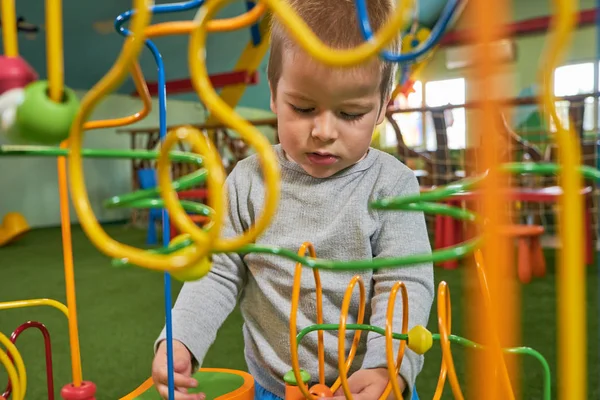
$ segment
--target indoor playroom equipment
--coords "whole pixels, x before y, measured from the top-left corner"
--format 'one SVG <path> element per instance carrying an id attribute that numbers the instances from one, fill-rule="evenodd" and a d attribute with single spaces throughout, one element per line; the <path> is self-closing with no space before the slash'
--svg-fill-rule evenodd
<path id="1" fill-rule="evenodd" d="M 467 381 L 477 399 L 516 398 L 508 378 L 513 371 L 502 355 L 526 351 L 505 347 L 504 342 L 518 340 L 514 333 L 517 305 L 510 293 L 503 292 L 503 282 L 510 280 L 507 244 L 501 233 L 506 224 L 502 213 L 509 173 L 557 174 L 563 190 L 559 223 L 563 247 L 557 269 L 558 305 L 558 371 L 554 374 L 559 384 L 559 399 L 586 399 L 585 275 L 583 262 L 581 176 L 600 179 L 599 170 L 581 166 L 576 136 L 557 117 L 552 94 L 552 72 L 565 52 L 572 29 L 577 1 L 556 0 L 557 11 L 546 54 L 542 61 L 539 81 L 543 89 L 539 100 L 556 125 L 560 164 L 510 163 L 500 157 L 502 145 L 494 117 L 494 86 L 490 83 L 495 71 L 490 43 L 498 36 L 505 2 L 470 0 L 466 12 L 478 18 L 473 39 L 478 45 L 473 74 L 479 87 L 481 115 L 476 124 L 479 164 L 476 176 L 414 196 L 378 199 L 371 204 L 372 209 L 418 211 L 451 216 L 479 226 L 478 235 L 463 243 L 429 253 L 388 259 L 341 261 L 319 259 L 310 244 L 303 245 L 300 251 L 254 245 L 253 240 L 268 227 L 278 205 L 279 171 L 271 144 L 221 98 L 210 84 L 205 64 L 206 33 L 250 27 L 268 10 L 266 18 L 279 18 L 299 45 L 317 60 L 330 66 L 350 67 L 377 56 L 402 64 L 420 59 L 438 42 L 447 27 L 442 24 L 465 1 L 449 0 L 444 6 L 427 39 L 413 51 L 397 55 L 382 50 L 393 36 L 409 28 L 412 13 L 400 8 L 379 32 L 371 32 L 364 0 L 355 0 L 366 42 L 354 49 L 336 50 L 323 45 L 283 0 L 262 0 L 243 15 L 225 20 L 212 19 L 228 1 L 218 0 L 153 5 L 151 0 L 133 0 L 133 9 L 118 17 L 115 27 L 127 37 L 113 68 L 75 105 L 63 83 L 61 35 L 61 5 L 59 0 L 47 3 L 49 81 L 20 80 L 15 86 L 23 95 L 12 102 L 6 129 L 17 142 L 52 143 L 57 146 L 0 145 L 1 156 L 56 156 L 59 160 L 59 180 L 67 294 L 67 305 L 43 299 L 0 302 L 0 309 L 48 305 L 59 308 L 68 318 L 73 382 L 62 386 L 61 395 L 65 400 L 94 400 L 96 385 L 83 379 L 79 349 L 73 263 L 70 240 L 66 158 L 72 200 L 80 222 L 91 242 L 103 253 L 115 259 L 113 264 L 134 266 L 164 273 L 170 399 L 174 397 L 171 337 L 171 275 L 181 280 L 201 279 L 210 269 L 209 255 L 216 252 L 271 253 L 297 262 L 296 278 L 304 266 L 313 269 L 318 288 L 318 269 L 346 271 L 365 269 L 403 267 L 418 263 L 475 257 L 483 302 L 473 306 L 477 312 L 476 324 L 483 330 L 484 343 L 475 343 L 450 334 L 449 288 L 443 281 L 438 289 L 439 334 L 432 334 L 423 327 L 403 327 L 401 333 L 393 332 L 389 322 L 385 328 L 346 323 L 347 311 L 343 310 L 339 323 L 318 325 L 303 328 L 297 336 L 295 324 L 290 327 L 291 373 L 281 379 L 287 383 L 290 399 L 328 396 L 338 387 L 351 399 L 346 377 L 353 355 L 340 345 L 339 380 L 331 387 L 306 387 L 308 370 L 303 373 L 297 359 L 298 341 L 310 331 L 338 330 L 342 338 L 346 329 L 377 331 L 386 337 L 388 365 L 391 379 L 387 392 L 400 395 L 394 379 L 406 346 L 417 352 L 425 352 L 438 339 L 443 353 L 437 399 L 448 376 L 455 399 L 464 398 L 453 367 L 450 343 L 459 343 L 478 349 L 481 356 L 474 358 L 475 369 Z M 189 33 L 189 65 L 195 90 L 212 115 L 237 132 L 256 151 L 263 167 L 266 194 L 263 211 L 256 223 L 239 237 L 224 239 L 219 236 L 226 205 L 222 203 L 225 172 L 210 139 L 193 127 L 179 127 L 166 133 L 165 84 L 159 84 L 159 108 L 161 119 L 161 147 L 159 151 L 121 151 L 82 149 L 83 132 L 96 127 L 125 125 L 132 120 L 88 121 L 96 105 L 125 79 L 135 65 L 144 44 L 150 49 L 158 64 L 159 82 L 164 82 L 164 65 L 151 37 Z M 93 213 L 86 190 L 83 167 L 83 157 L 156 159 L 158 188 L 112 197 L 105 203 L 107 207 L 163 208 L 164 247 L 152 250 L 138 249 L 118 242 L 107 235 Z M 25 399 L 27 374 L 17 348 L 1 334 L 0 362 L 6 367 L 12 386 L 12 399 Z M 200 370 L 199 374 L 214 374 L 205 380 L 218 386 L 230 375 L 238 376 L 229 393 L 212 393 L 215 398 L 253 398 L 251 377 L 229 371 Z M 6 57 L 18 57 L 13 0 L 2 0 L 2 33 Z M 449 196 L 474 189 L 481 191 L 479 214 L 439 203 Z M 208 205 L 179 201 L 176 191 L 191 187 L 205 181 L 209 192 Z M 151 14 L 199 8 L 195 20 L 150 24 Z M 171 160 L 186 161 L 200 167 L 196 172 L 171 182 Z M 159 398 L 149 381 L 123 398 L 128 399 Z M 387 321 L 391 321 L 398 290 L 406 308 L 408 295 L 400 281 L 391 293 Z M 210 223 L 201 229 L 189 218 L 189 212 L 211 217 Z M 171 220 L 185 236 L 168 243 L 168 225 Z M 550 399 L 548 367 L 539 353 L 530 351 L 545 366 L 544 397 Z M 193 153 L 170 151 L 179 140 L 190 143 Z M 47 132 L 42 116 L 54 113 L 57 123 Z M 363 293 L 360 279 L 351 280 L 346 296 L 346 305 L 356 284 Z M 391 340 L 401 340 L 395 364 Z M 29 112 L 32 103 L 42 111 L 37 116 Z M 299 287 L 296 279 L 293 300 L 297 304 Z M 130 20 L 129 30 L 122 26 Z M 403 309 L 404 319 L 410 310 Z"/>
<path id="2" fill-rule="evenodd" d="M 25 218 L 22 214 L 15 212 L 10 212 L 5 215 L 0 226 L 0 247 L 5 246 L 16 241 L 26 233 L 30 228 Z"/>

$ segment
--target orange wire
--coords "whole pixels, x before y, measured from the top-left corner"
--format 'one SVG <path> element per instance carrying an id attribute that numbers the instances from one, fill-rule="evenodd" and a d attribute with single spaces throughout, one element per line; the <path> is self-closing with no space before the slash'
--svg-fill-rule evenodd
<path id="1" fill-rule="evenodd" d="M 68 311 L 68 325 L 70 340 L 70 348 L 73 383 L 74 387 L 80 387 L 82 380 L 82 372 L 79 339 L 76 300 L 73 256 L 72 245 L 71 224 L 70 217 L 68 189 L 65 157 L 58 157 L 57 165 L 58 169 L 58 178 L 61 224 L 66 292 L 66 299 Z M 65 141 L 61 144 L 61 148 L 67 148 L 67 142 Z"/>
<path id="2" fill-rule="evenodd" d="M 437 302 L 438 314 L 438 325 L 440 337 L 440 342 L 442 350 L 442 363 L 446 364 L 448 369 L 448 374 L 450 383 L 454 397 L 458 400 L 464 400 L 462 392 L 457 378 L 452 356 L 449 339 L 450 331 L 451 305 L 449 289 L 446 282 L 442 281 L 438 288 L 438 298 Z M 438 394 L 436 390 L 436 395 Z"/>
<path id="3" fill-rule="evenodd" d="M 432 400 L 439 400 L 443 394 L 444 386 L 446 381 L 448 369 L 443 354 L 442 359 L 438 381 L 434 395 Z M 451 309 L 448 313 L 441 316 L 446 321 L 440 322 L 440 313 L 438 306 L 438 325 L 443 323 L 447 329 L 448 335 L 451 331 L 452 320 L 451 315 Z"/>
<path id="4" fill-rule="evenodd" d="M 444 387 L 447 376 L 447 368 L 446 364 L 443 360 L 443 358 L 442 357 L 442 361 L 439 375 L 435 393 L 434 392 L 433 400 L 437 400 L 441 399 L 443 392 Z"/>
<path id="5" fill-rule="evenodd" d="M 491 300 L 489 288 L 484 267 L 483 256 L 481 250 L 477 249 L 474 255 L 476 263 L 476 268 L 482 293 L 485 311 L 485 313 L 488 317 L 488 322 L 493 329 L 491 329 L 492 332 L 493 348 L 495 355 L 497 365 L 500 369 L 503 386 L 506 393 L 504 398 L 514 400 L 515 398 L 509 376 L 507 367 L 503 356 L 499 338 L 497 334 L 498 330 L 497 330 L 492 316 L 496 314 L 496 310 L 493 309 L 493 304 Z"/>
<path id="6" fill-rule="evenodd" d="M 390 376 L 390 381 L 386 387 L 384 393 L 380 396 L 380 400 L 386 399 L 392 390 L 397 399 L 403 398 L 398 382 L 398 377 L 406 346 L 406 341 L 401 339 L 396 362 L 394 366 L 393 353 L 393 320 L 395 304 L 397 292 L 400 288 L 402 293 L 403 309 L 402 334 L 408 333 L 409 312 L 408 309 L 408 293 L 406 287 L 403 282 L 396 282 L 391 291 L 387 309 L 385 330 L 386 348 L 387 365 Z"/>
<path id="7" fill-rule="evenodd" d="M 84 129 L 89 130 L 113 127 L 118 127 L 132 124 L 141 120 L 147 116 L 151 109 L 151 102 L 152 102 L 148 87 L 140 66 L 138 62 L 135 62 L 131 67 L 131 72 L 136 88 L 137 92 L 142 100 L 143 104 L 143 109 L 140 111 L 130 116 L 107 120 L 89 121 L 84 124 Z"/>
<path id="8" fill-rule="evenodd" d="M 322 299 L 322 287 L 321 283 L 320 276 L 318 269 L 314 268 L 313 271 L 313 275 L 315 282 L 316 295 L 317 319 L 317 324 L 323 324 Z M 323 330 L 318 330 L 318 351 L 319 373 L 319 380 L 320 384 L 325 385 L 325 373 L 324 350 L 324 334 Z M 312 245 L 310 245 L 311 257 L 316 257 L 316 254 Z"/>
<path id="9" fill-rule="evenodd" d="M 310 394 L 307 387 L 301 379 L 299 362 L 298 357 L 298 347 L 296 339 L 297 331 L 297 316 L 301 285 L 302 267 L 302 263 L 297 263 L 295 267 L 294 281 L 292 291 L 292 300 L 290 318 L 290 334 L 289 338 L 290 342 L 291 358 L 293 372 L 299 389 L 306 399 L 313 400 L 317 398 Z M 305 256 L 307 248 L 311 257 L 316 258 L 316 253 L 314 247 L 310 242 L 303 243 L 298 252 L 298 255 Z"/>
<path id="10" fill-rule="evenodd" d="M 266 10 L 266 5 L 263 3 L 257 3 L 250 11 L 232 18 L 211 20 L 207 23 L 207 32 L 224 32 L 239 29 L 250 26 L 260 18 Z M 156 24 L 146 28 L 145 35 L 150 38 L 178 34 L 189 34 L 197 27 L 197 23 L 193 21 L 175 21 Z"/>
<path id="11" fill-rule="evenodd" d="M 351 302 L 353 290 L 358 282 L 360 297 L 357 324 L 362 324 L 363 322 L 366 304 L 365 299 L 365 289 L 364 284 L 360 275 L 356 275 L 352 279 L 346 290 L 342 306 L 339 325 L 338 346 L 338 364 L 340 372 L 340 376 L 331 388 L 332 393 L 336 391 L 340 383 L 347 399 L 352 400 L 352 395 L 348 386 L 347 375 L 355 355 L 357 347 L 362 331 L 356 330 L 352 344 L 347 361 L 345 359 L 345 335 L 347 322 L 346 321 L 348 315 L 350 302 Z"/>

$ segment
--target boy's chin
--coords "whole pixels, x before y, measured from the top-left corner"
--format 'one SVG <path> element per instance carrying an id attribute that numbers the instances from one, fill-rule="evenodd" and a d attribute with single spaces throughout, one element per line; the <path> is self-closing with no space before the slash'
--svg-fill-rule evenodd
<path id="1" fill-rule="evenodd" d="M 330 167 L 326 168 L 322 167 L 309 165 L 310 166 L 301 165 L 302 169 L 309 175 L 314 178 L 321 179 L 329 178 L 337 173 L 343 169 L 343 168 L 337 166 L 335 167 Z"/>

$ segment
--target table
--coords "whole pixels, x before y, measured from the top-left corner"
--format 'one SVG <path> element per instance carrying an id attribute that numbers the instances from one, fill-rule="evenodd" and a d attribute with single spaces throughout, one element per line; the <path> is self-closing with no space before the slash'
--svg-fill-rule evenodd
<path id="1" fill-rule="evenodd" d="M 437 249 L 449 247 L 458 244 L 461 239 L 466 234 L 462 231 L 463 225 L 462 221 L 446 216 L 437 215 L 435 222 L 435 231 L 434 248 Z M 561 186 L 552 186 L 538 189 L 524 188 L 519 188 L 509 189 L 507 195 L 508 199 L 512 201 L 543 203 L 557 203 L 563 192 Z M 585 262 L 588 266 L 593 262 L 594 254 L 592 227 L 592 220 L 591 209 L 593 188 L 591 186 L 583 187 L 580 193 L 586 200 L 584 211 Z M 481 191 L 469 191 L 455 194 L 443 202 L 449 205 L 461 207 L 465 203 L 478 201 L 481 195 Z M 446 269 L 453 269 L 457 268 L 458 264 L 457 260 L 450 260 L 440 263 L 440 266 Z"/>

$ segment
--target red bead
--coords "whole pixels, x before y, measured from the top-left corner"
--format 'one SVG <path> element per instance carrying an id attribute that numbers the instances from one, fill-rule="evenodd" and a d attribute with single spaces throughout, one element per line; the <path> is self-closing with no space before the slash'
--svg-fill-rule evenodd
<path id="1" fill-rule="evenodd" d="M 61 390 L 61 395 L 64 400 L 95 400 L 96 387 L 95 384 L 89 381 L 83 381 L 79 387 L 77 387 L 72 384 L 68 384 L 64 386 Z"/>
<path id="2" fill-rule="evenodd" d="M 34 69 L 23 59 L 20 57 L 9 57 L 0 55 L 0 95 L 9 90 L 17 88 L 23 88 L 32 82 L 37 80 L 38 76 Z"/>

